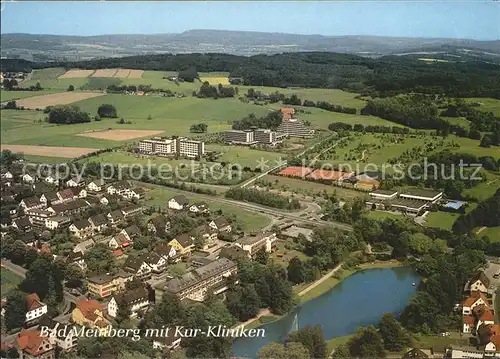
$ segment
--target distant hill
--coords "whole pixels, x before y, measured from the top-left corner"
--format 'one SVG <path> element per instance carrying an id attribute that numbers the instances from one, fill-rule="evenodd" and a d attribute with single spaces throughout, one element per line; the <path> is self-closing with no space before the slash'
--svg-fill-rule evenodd
<path id="1" fill-rule="evenodd" d="M 246 56 L 260 54 L 271 54 L 287 52 L 328 52 L 347 53 L 373 57 L 392 54 L 415 53 L 450 53 L 475 54 L 475 56 L 500 56 L 500 40 L 492 41 L 480 41 L 465 39 L 385 37 L 373 36 L 331 36 L 257 32 L 214 30 L 191 30 L 178 34 L 73 36 L 18 34 L 1 34 L 1 56 L 9 58 L 21 58 L 33 61 L 49 61 L 53 60 L 78 61 L 96 58 L 123 57 L 143 54 L 220 53 Z"/>

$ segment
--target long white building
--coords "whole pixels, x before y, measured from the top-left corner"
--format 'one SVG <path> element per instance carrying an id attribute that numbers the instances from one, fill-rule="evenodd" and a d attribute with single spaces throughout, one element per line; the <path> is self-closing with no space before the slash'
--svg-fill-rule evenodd
<path id="1" fill-rule="evenodd" d="M 190 158 L 200 157 L 205 154 L 205 145 L 203 141 L 190 140 L 184 137 L 166 138 L 155 137 L 147 140 L 141 140 L 139 143 L 139 148 L 140 152 L 150 154 L 164 156 L 171 156 L 176 154 Z"/>

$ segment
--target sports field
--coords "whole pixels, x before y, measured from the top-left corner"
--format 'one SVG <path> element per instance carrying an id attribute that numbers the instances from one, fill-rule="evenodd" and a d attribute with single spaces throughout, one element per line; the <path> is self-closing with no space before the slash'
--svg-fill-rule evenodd
<path id="1" fill-rule="evenodd" d="M 26 108 L 31 109 L 43 109 L 48 106 L 62 105 L 71 104 L 71 103 L 90 98 L 98 97 L 104 95 L 103 93 L 93 92 L 77 92 L 73 91 L 71 92 L 64 92 L 49 94 L 26 98 L 16 101 L 17 106 Z"/>

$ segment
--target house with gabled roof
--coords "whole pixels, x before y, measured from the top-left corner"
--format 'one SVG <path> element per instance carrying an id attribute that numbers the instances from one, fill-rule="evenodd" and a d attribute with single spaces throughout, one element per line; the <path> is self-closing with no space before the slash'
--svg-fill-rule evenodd
<path id="1" fill-rule="evenodd" d="M 193 213 L 199 213 L 206 214 L 210 213 L 208 205 L 204 202 L 197 202 L 199 203 L 195 203 L 189 206 L 189 211 Z"/>
<path id="2" fill-rule="evenodd" d="M 93 227 L 91 223 L 90 223 L 88 219 L 83 219 L 85 220 L 79 220 L 75 221 L 69 226 L 69 230 L 72 234 L 78 238 L 85 238 L 89 237 L 93 235 Z"/>
<path id="3" fill-rule="evenodd" d="M 174 247 L 168 244 L 162 243 L 156 245 L 153 251 L 154 252 L 167 259 L 167 262 L 176 262 L 180 260 L 180 256 L 178 254 L 178 250 Z"/>
<path id="4" fill-rule="evenodd" d="M 66 202 L 74 199 L 74 195 L 72 190 L 68 188 L 57 192 L 57 195 L 61 203 L 62 202 Z"/>
<path id="5" fill-rule="evenodd" d="M 162 273 L 165 269 L 168 263 L 169 258 L 168 255 L 166 256 L 160 254 L 154 251 L 150 252 L 150 254 L 149 252 L 145 258 L 145 262 L 151 267 L 152 272 L 157 273 Z"/>
<path id="6" fill-rule="evenodd" d="M 186 196 L 182 195 L 177 195 L 169 200 L 168 203 L 168 208 L 176 210 L 182 210 L 189 205 L 189 201 Z"/>
<path id="7" fill-rule="evenodd" d="M 28 183 L 30 184 L 34 183 L 36 178 L 35 175 L 32 175 L 28 173 L 26 173 L 22 176 L 22 180 L 24 183 Z"/>
<path id="8" fill-rule="evenodd" d="M 19 358 L 33 359 L 37 358 L 42 359 L 51 359 L 55 357 L 55 348 L 51 343 L 48 337 L 42 335 L 39 330 L 33 330 L 21 329 L 21 330 L 16 337 L 15 342 L 15 346 L 18 350 Z"/>
<path id="9" fill-rule="evenodd" d="M 232 228 L 231 225 L 227 219 L 224 216 L 220 216 L 210 222 L 209 225 L 211 228 L 219 232 L 231 232 Z"/>
<path id="10" fill-rule="evenodd" d="M 201 225 L 192 230 L 189 234 L 193 239 L 193 240 L 198 237 L 202 239 L 204 243 L 205 244 L 203 249 L 209 248 L 208 247 L 208 246 L 216 241 L 218 236 L 218 232 L 214 230 L 214 229 L 207 225 Z"/>
<path id="11" fill-rule="evenodd" d="M 163 234 L 168 231 L 171 227 L 171 224 L 167 217 L 163 215 L 157 215 L 149 220 L 147 226 L 149 232 L 151 232 L 155 233 L 159 235 Z"/>
<path id="12" fill-rule="evenodd" d="M 95 245 L 95 241 L 91 238 L 81 242 L 80 242 L 74 246 L 73 251 L 74 252 L 80 252 L 84 253 L 89 249 Z"/>
<path id="13" fill-rule="evenodd" d="M 463 318 L 463 323 L 462 332 L 468 334 L 472 333 L 472 332 L 475 327 L 475 318 L 471 315 L 464 315 Z"/>
<path id="14" fill-rule="evenodd" d="M 73 198 L 86 198 L 88 194 L 86 189 L 83 187 L 70 187 L 69 189 L 73 194 Z"/>
<path id="15" fill-rule="evenodd" d="M 169 331 L 166 336 L 157 337 L 153 337 L 153 349 L 162 350 L 165 352 L 177 349 L 180 345 L 182 340 L 182 337 L 175 333 L 175 331 Z"/>
<path id="16" fill-rule="evenodd" d="M 128 199 L 140 199 L 144 198 L 146 192 L 144 188 L 140 187 L 134 187 L 128 191 L 127 196 Z"/>
<path id="17" fill-rule="evenodd" d="M 106 184 L 106 181 L 103 179 L 96 179 L 88 184 L 87 187 L 88 190 L 94 192 L 99 192 L 103 191 Z"/>
<path id="18" fill-rule="evenodd" d="M 472 277 L 469 283 L 470 291 L 473 292 L 475 291 L 479 291 L 483 293 L 487 293 L 490 285 L 490 281 L 486 275 L 481 271 L 479 271 Z"/>
<path id="19" fill-rule="evenodd" d="M 130 311 L 130 317 L 137 317 L 138 313 L 147 309 L 150 303 L 149 300 L 149 294 L 147 290 L 142 286 L 137 288 L 125 291 L 126 292 L 118 293 L 113 295 L 108 303 L 107 307 L 108 313 L 111 317 L 116 318 L 120 306 L 126 306 Z"/>
<path id="20" fill-rule="evenodd" d="M 78 176 L 76 176 L 65 182 L 67 183 L 65 183 L 67 187 L 74 187 L 72 188 L 81 187 L 85 187 L 85 181 L 82 177 Z"/>
<path id="21" fill-rule="evenodd" d="M 91 216 L 88 220 L 92 226 L 93 229 L 100 232 L 108 226 L 108 221 L 106 217 L 102 214 L 96 214 L 98 215 Z"/>
<path id="22" fill-rule="evenodd" d="M 152 269 L 146 261 L 146 256 L 129 256 L 126 260 L 122 267 L 123 270 L 130 273 L 134 275 L 134 277 L 142 280 L 151 276 L 151 271 Z"/>
<path id="23" fill-rule="evenodd" d="M 244 250 L 248 252 L 251 257 L 255 256 L 257 252 L 261 249 L 265 250 L 267 252 L 271 252 L 272 247 L 277 240 L 276 233 L 261 233 L 254 236 L 249 236 L 242 239 L 236 241 L 235 245 L 240 247 Z"/>
<path id="24" fill-rule="evenodd" d="M 87 268 L 84 257 L 84 253 L 81 251 L 76 251 L 78 252 L 73 252 L 69 253 L 67 257 L 65 259 L 66 263 L 70 265 L 73 264 L 77 265 L 81 270 L 85 271 Z"/>
<path id="25" fill-rule="evenodd" d="M 179 253 L 181 255 L 185 255 L 191 253 L 191 252 L 194 248 L 195 247 L 193 237 L 186 233 L 175 237 L 175 238 L 168 242 L 168 244 L 175 248 Z"/>
<path id="26" fill-rule="evenodd" d="M 488 301 L 484 294 L 482 292 L 476 291 L 478 292 L 472 292 L 471 295 L 462 302 L 462 314 L 465 315 L 471 315 L 474 308 L 479 305 L 484 305 L 489 306 Z"/>
<path id="27" fill-rule="evenodd" d="M 485 324 L 486 325 L 495 323 L 495 317 L 491 309 L 487 306 L 483 305 L 478 305 L 480 306 L 476 306 L 473 310 L 473 315 L 475 316 L 476 320 L 476 331 L 481 325 Z"/>
<path id="28" fill-rule="evenodd" d="M 84 200 L 79 198 L 71 201 L 52 205 L 46 209 L 54 214 L 68 216 L 72 214 L 80 213 L 89 207 L 89 203 Z"/>
<path id="29" fill-rule="evenodd" d="M 143 209 L 144 208 L 140 205 L 132 205 L 121 209 L 124 218 L 132 217 L 138 215 L 142 213 Z"/>
<path id="30" fill-rule="evenodd" d="M 23 216 L 15 219 L 12 222 L 12 227 L 13 227 L 21 231 L 27 232 L 31 231 L 32 227 L 32 223 L 31 222 L 27 216 Z"/>
<path id="31" fill-rule="evenodd" d="M 65 352 L 71 351 L 72 349 L 76 348 L 79 338 L 77 334 L 73 329 L 73 325 L 67 324 L 62 324 L 51 319 L 47 317 L 43 317 L 38 325 L 45 327 L 49 334 L 49 340 L 51 344 L 55 346 L 62 351 Z"/>
<path id="32" fill-rule="evenodd" d="M 56 191 L 45 191 L 40 197 L 40 202 L 42 202 L 46 204 L 50 202 L 52 204 L 62 203 Z"/>
<path id="33" fill-rule="evenodd" d="M 40 201 L 39 198 L 35 197 L 29 197 L 21 200 L 20 205 L 25 211 L 33 209 L 37 209 L 44 208 L 46 204 L 45 203 Z"/>
<path id="34" fill-rule="evenodd" d="M 121 210 L 117 209 L 107 214 L 108 221 L 112 224 L 111 225 L 115 226 L 124 220 L 124 216 Z"/>
<path id="35" fill-rule="evenodd" d="M 26 317 L 25 322 L 32 322 L 38 319 L 42 316 L 47 313 L 47 305 L 41 301 L 37 293 L 32 293 L 26 296 Z"/>
<path id="36" fill-rule="evenodd" d="M 59 175 L 47 175 L 49 176 L 45 177 L 44 181 L 49 184 L 55 184 L 57 185 L 59 183 L 60 177 Z"/>
<path id="37" fill-rule="evenodd" d="M 94 299 L 81 298 L 77 301 L 75 309 L 72 312 L 72 321 L 78 325 L 85 326 L 91 328 L 95 328 L 101 330 L 105 330 L 110 323 L 104 316 L 103 312 L 105 305 L 101 303 Z"/>

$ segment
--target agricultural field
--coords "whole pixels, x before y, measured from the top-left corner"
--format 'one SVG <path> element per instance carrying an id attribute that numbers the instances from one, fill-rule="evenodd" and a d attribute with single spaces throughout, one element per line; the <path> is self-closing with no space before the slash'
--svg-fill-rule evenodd
<path id="1" fill-rule="evenodd" d="M 48 106 L 63 105 L 70 104 L 78 101 L 96 97 L 103 96 L 103 93 L 89 92 L 77 92 L 73 91 L 71 92 L 65 92 L 42 95 L 31 97 L 25 98 L 17 101 L 17 106 L 22 107 L 29 109 L 43 109 Z"/>
<path id="2" fill-rule="evenodd" d="M 94 73 L 89 76 L 92 77 L 97 77 L 95 78 L 102 77 L 104 78 L 109 77 L 115 77 L 118 71 L 118 69 L 96 69 Z"/>
<path id="3" fill-rule="evenodd" d="M 26 154 L 30 155 L 43 156 L 65 158 L 73 158 L 81 156 L 96 151 L 96 148 L 66 147 L 42 146 L 18 145 L 10 145 L 2 144 L 1 147 L 2 150 L 9 150 L 13 152 Z"/>
<path id="4" fill-rule="evenodd" d="M 229 73 L 220 72 L 215 72 L 211 73 L 199 73 L 199 78 L 202 83 L 206 81 L 208 81 L 211 85 L 216 86 L 219 84 L 226 86 L 226 85 L 230 85 L 228 75 L 229 77 Z"/>
<path id="5" fill-rule="evenodd" d="M 3 91 L 5 90 L 0 91 L 0 102 L 4 102 L 13 100 L 17 100 L 32 97 L 49 94 L 54 93 L 59 91 L 55 90 L 50 90 L 43 89 L 45 90 L 37 91 Z"/>
<path id="6" fill-rule="evenodd" d="M 157 135 L 161 134 L 164 131 L 139 130 L 115 129 L 105 129 L 103 130 L 94 130 L 86 132 L 79 134 L 79 136 L 101 139 L 105 140 L 120 141 L 125 141 L 140 138 Z"/>
<path id="7" fill-rule="evenodd" d="M 2 267 L 1 268 L 1 276 L 0 274 L 1 280 L 1 291 L 2 298 L 6 297 L 12 290 L 16 288 L 18 284 L 22 281 L 22 278 L 16 274 L 6 268 Z"/>
<path id="8" fill-rule="evenodd" d="M 59 78 L 63 79 L 70 78 L 83 78 L 87 77 L 92 76 L 98 71 L 102 71 L 100 70 L 91 70 L 75 69 L 71 69 L 66 72 L 62 75 L 57 78 Z"/>
<path id="9" fill-rule="evenodd" d="M 49 80 L 56 79 L 65 74 L 66 70 L 63 68 L 46 68 L 48 69 L 44 69 L 34 70 L 31 75 L 30 79 L 33 80 Z"/>

